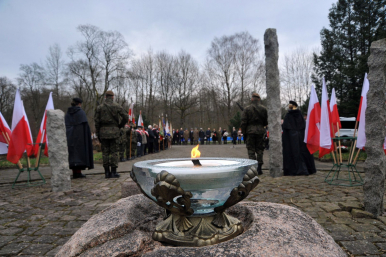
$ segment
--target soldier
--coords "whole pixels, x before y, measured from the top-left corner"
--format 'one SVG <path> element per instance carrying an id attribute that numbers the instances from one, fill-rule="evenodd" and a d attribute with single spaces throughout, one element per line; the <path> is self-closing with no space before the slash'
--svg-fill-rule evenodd
<path id="1" fill-rule="evenodd" d="M 265 130 L 264 126 L 268 126 L 268 120 L 267 109 L 261 104 L 261 100 L 259 94 L 253 92 L 251 100 L 251 105 L 247 106 L 244 110 L 242 114 L 241 121 L 241 125 L 242 133 L 247 136 L 247 140 L 246 147 L 247 145 L 248 155 L 249 159 L 258 160 L 258 173 L 259 175 L 263 174 L 262 170 L 263 160 L 263 152 L 265 147 L 264 142 Z"/>
<path id="2" fill-rule="evenodd" d="M 120 129 L 119 146 L 120 162 L 124 162 L 126 161 L 124 157 L 125 152 L 126 148 L 127 137 L 126 136 L 126 127 Z"/>
<path id="3" fill-rule="evenodd" d="M 117 171 L 119 156 L 119 144 L 120 130 L 128 121 L 128 115 L 126 111 L 119 104 L 114 102 L 114 93 L 111 91 L 107 91 L 105 94 L 106 99 L 104 103 L 98 106 L 95 115 L 95 124 L 97 136 L 101 143 L 103 162 L 103 166 L 105 170 L 105 178 L 118 178 L 119 176 L 116 171 Z"/>

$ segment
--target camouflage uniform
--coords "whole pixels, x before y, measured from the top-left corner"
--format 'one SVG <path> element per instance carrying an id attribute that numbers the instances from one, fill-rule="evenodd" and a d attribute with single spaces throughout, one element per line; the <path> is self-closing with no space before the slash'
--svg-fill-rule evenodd
<path id="1" fill-rule="evenodd" d="M 251 103 L 251 105 L 247 106 L 244 110 L 242 114 L 241 121 L 241 125 L 242 133 L 247 136 L 247 141 L 246 146 L 248 150 L 248 155 L 249 159 L 257 160 L 260 168 L 263 163 L 263 153 L 265 146 L 264 142 L 265 130 L 264 126 L 268 125 L 268 120 L 267 109 L 256 100 Z"/>
<path id="2" fill-rule="evenodd" d="M 117 103 L 113 102 L 113 98 L 106 98 L 105 103 L 98 106 L 95 115 L 95 123 L 96 131 L 97 135 L 101 141 L 103 162 L 105 169 L 110 167 L 115 169 L 118 167 L 120 127 L 122 127 L 127 123 L 128 119 L 128 115 L 126 111 Z M 121 121 L 119 124 L 119 119 Z"/>
<path id="3" fill-rule="evenodd" d="M 119 138 L 119 153 L 121 161 L 124 159 L 124 156 L 126 148 L 126 143 L 128 139 L 127 140 L 126 131 L 129 129 L 125 127 L 120 129 L 121 131 L 121 136 Z"/>
<path id="4" fill-rule="evenodd" d="M 133 152 L 133 147 L 136 147 L 136 140 L 135 136 L 133 139 L 133 134 L 135 134 L 135 132 L 133 128 L 132 127 L 128 127 L 125 131 L 126 137 L 127 139 L 125 147 L 126 147 L 126 157 L 128 161 L 130 158 L 130 149 L 131 151 L 131 158 L 134 157 L 135 157 L 135 149 Z M 135 145 L 133 145 L 133 140 L 135 141 Z M 130 146 L 131 144 L 131 148 Z"/>

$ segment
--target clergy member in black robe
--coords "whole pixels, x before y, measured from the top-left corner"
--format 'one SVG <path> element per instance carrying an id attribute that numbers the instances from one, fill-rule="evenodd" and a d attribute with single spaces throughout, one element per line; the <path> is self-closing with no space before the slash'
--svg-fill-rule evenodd
<path id="1" fill-rule="evenodd" d="M 90 169 L 94 169 L 93 156 L 93 150 L 91 134 L 90 128 L 87 119 L 85 112 L 81 108 L 82 100 L 79 98 L 74 98 L 65 116 L 65 121 L 67 141 L 69 156 L 69 166 L 73 173 L 73 178 L 85 178 L 86 176 L 80 172 L 81 170 Z"/>
<path id="2" fill-rule="evenodd" d="M 285 176 L 308 175 L 316 173 L 315 165 L 313 156 L 309 152 L 304 140 L 305 128 L 306 124 L 301 111 L 297 109 L 297 103 L 293 101 L 290 101 L 289 110 L 285 117 L 282 125 L 283 131 L 282 139 L 283 149 L 283 167 Z"/>

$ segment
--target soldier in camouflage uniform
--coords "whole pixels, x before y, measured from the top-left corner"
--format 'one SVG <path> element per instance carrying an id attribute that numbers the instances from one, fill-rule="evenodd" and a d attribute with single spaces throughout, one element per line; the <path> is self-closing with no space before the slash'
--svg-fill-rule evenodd
<path id="1" fill-rule="evenodd" d="M 251 101 L 252 101 L 251 105 L 247 106 L 244 110 L 242 114 L 241 121 L 241 125 L 242 133 L 247 136 L 247 141 L 246 145 L 248 150 L 248 155 L 249 159 L 258 160 L 258 175 L 264 174 L 262 173 L 263 157 L 263 152 L 265 147 L 264 140 L 265 134 L 266 132 L 264 127 L 268 125 L 268 120 L 267 109 L 261 104 L 261 100 L 259 94 L 253 92 Z"/>
<path id="2" fill-rule="evenodd" d="M 114 102 L 114 93 L 111 91 L 107 91 L 105 95 L 106 97 L 105 103 L 98 106 L 95 115 L 95 121 L 96 133 L 98 138 L 101 143 L 103 161 L 103 165 L 105 170 L 105 178 L 118 178 L 119 176 L 116 171 L 118 166 L 119 154 L 119 144 L 120 130 L 128 121 L 128 114 L 118 103 Z"/>
<path id="3" fill-rule="evenodd" d="M 121 134 L 119 138 L 119 148 L 120 162 L 125 162 L 124 154 L 125 154 L 127 138 L 126 134 L 126 130 L 128 130 L 125 125 L 125 127 L 120 129 L 121 132 L 119 133 Z"/>

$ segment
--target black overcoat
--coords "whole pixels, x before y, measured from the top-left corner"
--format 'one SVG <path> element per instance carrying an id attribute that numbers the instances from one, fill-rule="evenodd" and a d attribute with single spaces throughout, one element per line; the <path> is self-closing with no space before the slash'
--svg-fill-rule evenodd
<path id="1" fill-rule="evenodd" d="M 87 168 L 92 169 L 94 168 L 93 157 L 93 150 L 91 134 L 90 128 L 87 119 L 85 112 L 78 106 L 69 107 L 65 117 L 65 122 L 66 130 L 67 142 L 69 157 L 68 156 L 70 169 L 78 169 L 83 170 Z"/>
<path id="2" fill-rule="evenodd" d="M 283 126 L 282 124 L 283 132 L 282 138 L 283 150 L 283 168 L 285 176 L 308 175 L 316 173 L 315 165 L 313 156 L 310 154 L 306 145 L 304 142 L 305 126 L 305 121 L 300 110 L 289 110 L 284 119 Z"/>

